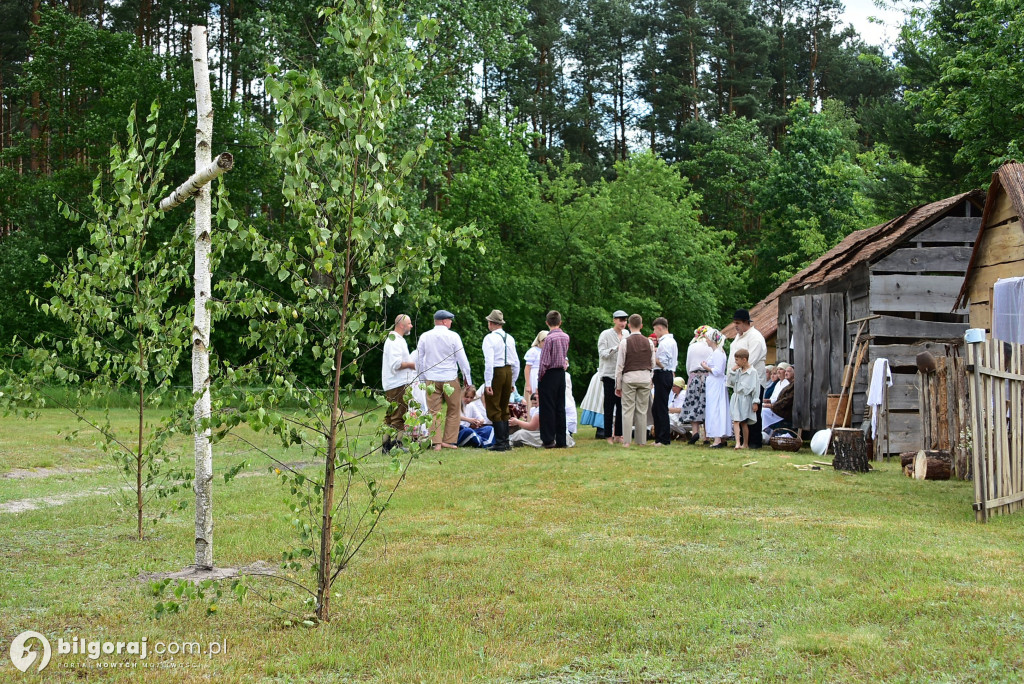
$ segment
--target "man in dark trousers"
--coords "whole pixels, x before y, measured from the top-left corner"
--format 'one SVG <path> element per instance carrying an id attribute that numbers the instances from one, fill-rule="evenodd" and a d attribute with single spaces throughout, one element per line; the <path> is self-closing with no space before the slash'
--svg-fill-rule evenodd
<path id="1" fill-rule="evenodd" d="M 565 396 L 566 392 L 565 373 L 568 367 L 567 354 L 570 338 L 561 328 L 562 318 L 558 311 L 550 311 L 545 318 L 550 332 L 544 341 L 538 366 L 539 377 L 540 433 L 542 443 L 545 448 L 566 448 L 566 431 Z"/>
<path id="2" fill-rule="evenodd" d="M 653 331 L 658 340 L 656 351 L 656 366 L 653 370 L 652 377 L 654 389 L 652 412 L 653 416 L 655 445 L 662 446 L 671 444 L 672 434 L 670 425 L 668 404 L 678 361 L 678 346 L 668 328 L 668 320 L 662 316 L 653 320 Z"/>

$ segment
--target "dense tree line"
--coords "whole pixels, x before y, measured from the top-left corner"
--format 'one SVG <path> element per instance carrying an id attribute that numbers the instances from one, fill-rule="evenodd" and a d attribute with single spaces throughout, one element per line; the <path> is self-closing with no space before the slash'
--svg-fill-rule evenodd
<path id="1" fill-rule="evenodd" d="M 1018 156 L 1024 142 L 1022 0 L 939 0 L 909 16 L 892 51 L 868 44 L 839 19 L 843 6 L 835 0 L 407 0 L 403 8 L 410 30 L 424 13 L 438 19 L 440 32 L 419 56 L 421 64 L 393 137 L 402 145 L 425 135 L 434 141 L 403 196 L 410 218 L 455 227 L 476 224 L 481 237 L 472 249 L 454 248 L 440 282 L 424 283 L 438 304 L 454 310 L 469 337 L 482 332 L 485 312 L 502 307 L 523 343 L 540 328 L 546 308 L 561 308 L 576 332 L 573 354 L 586 367 L 594 356 L 592 340 L 616 307 L 666 315 L 682 328 L 723 321 L 732 307 L 755 302 L 784 278 L 849 232 L 890 218 L 917 204 L 982 184 L 1000 160 Z M 45 297 L 45 280 L 88 235 L 58 212 L 58 201 L 82 205 L 132 105 L 160 101 L 163 122 L 179 122 L 183 137 L 191 138 L 193 96 L 187 27 L 197 22 L 209 25 L 215 100 L 214 152 L 230 148 L 238 163 L 226 181 L 241 221 L 284 237 L 297 229 L 282 192 L 281 170 L 267 150 L 278 116 L 264 83 L 267 68 L 316 65 L 328 83 L 339 68 L 322 38 L 323 24 L 314 5 L 293 0 L 149 0 L 112 4 L 99 0 L 0 2 L 0 291 L 0 345 L 54 325 L 29 302 L 30 293 Z M 238 340 L 245 322 L 226 320 L 215 345 L 224 358 L 241 360 L 247 352 Z M 168 178 L 186 178 L 193 162 L 185 153 L 168 165 Z M 223 252 L 220 268 L 238 270 L 240 256 Z M 404 303 L 396 297 L 382 314 L 393 315 Z M 253 266 L 251 278 L 272 277 Z"/>

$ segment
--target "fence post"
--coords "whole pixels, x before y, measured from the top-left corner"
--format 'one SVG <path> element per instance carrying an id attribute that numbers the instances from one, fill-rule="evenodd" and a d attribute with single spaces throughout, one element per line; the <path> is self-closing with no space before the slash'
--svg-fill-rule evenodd
<path id="1" fill-rule="evenodd" d="M 987 503 L 987 476 L 983 441 L 981 434 L 984 428 L 981 411 L 981 343 L 976 342 L 967 344 L 970 363 L 969 370 L 973 376 L 973 383 L 971 387 L 972 432 L 973 460 L 974 467 L 976 499 L 981 503 L 980 517 L 982 522 L 987 522 L 988 518 Z"/>

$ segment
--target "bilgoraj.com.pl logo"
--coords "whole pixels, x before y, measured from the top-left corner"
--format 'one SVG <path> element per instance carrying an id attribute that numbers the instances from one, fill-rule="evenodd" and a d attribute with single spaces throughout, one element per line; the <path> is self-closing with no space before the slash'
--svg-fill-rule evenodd
<path id="1" fill-rule="evenodd" d="M 46 667 L 51 658 L 51 647 L 47 638 L 38 632 L 32 631 L 25 631 L 18 635 L 12 642 L 10 648 L 10 658 L 15 667 L 25 673 L 41 655 L 29 647 L 30 641 L 40 641 L 42 655 L 37 670 L 41 671 Z"/>
<path id="2" fill-rule="evenodd" d="M 133 656 L 146 667 L 145 659 L 152 653 L 162 656 L 212 656 L 226 653 L 227 647 L 226 640 L 203 643 L 196 641 L 158 641 L 150 644 L 146 636 L 138 641 L 87 640 L 83 638 L 57 639 L 56 655 L 81 656 L 96 662 L 103 656 Z M 49 664 L 53 653 L 50 641 L 41 633 L 29 630 L 21 633 L 12 641 L 9 651 L 11 661 L 18 670 L 26 673 L 31 667 L 40 672 Z M 130 661 L 102 665 L 104 666 L 135 667 L 138 663 Z"/>

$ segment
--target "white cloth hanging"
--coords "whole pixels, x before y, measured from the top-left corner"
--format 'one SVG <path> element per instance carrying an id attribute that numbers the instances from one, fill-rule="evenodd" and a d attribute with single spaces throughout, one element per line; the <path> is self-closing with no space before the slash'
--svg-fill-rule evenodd
<path id="1" fill-rule="evenodd" d="M 871 435 L 874 439 L 877 435 L 877 420 L 880 406 L 883 402 L 884 386 L 892 386 L 893 382 L 888 360 L 883 357 L 875 361 L 873 365 L 867 400 L 867 404 L 872 407 L 871 422 Z"/>
<path id="2" fill-rule="evenodd" d="M 1019 344 L 1024 343 L 1024 277 L 1017 277 L 997 280 L 993 287 L 992 316 L 992 336 L 1000 341 Z"/>

